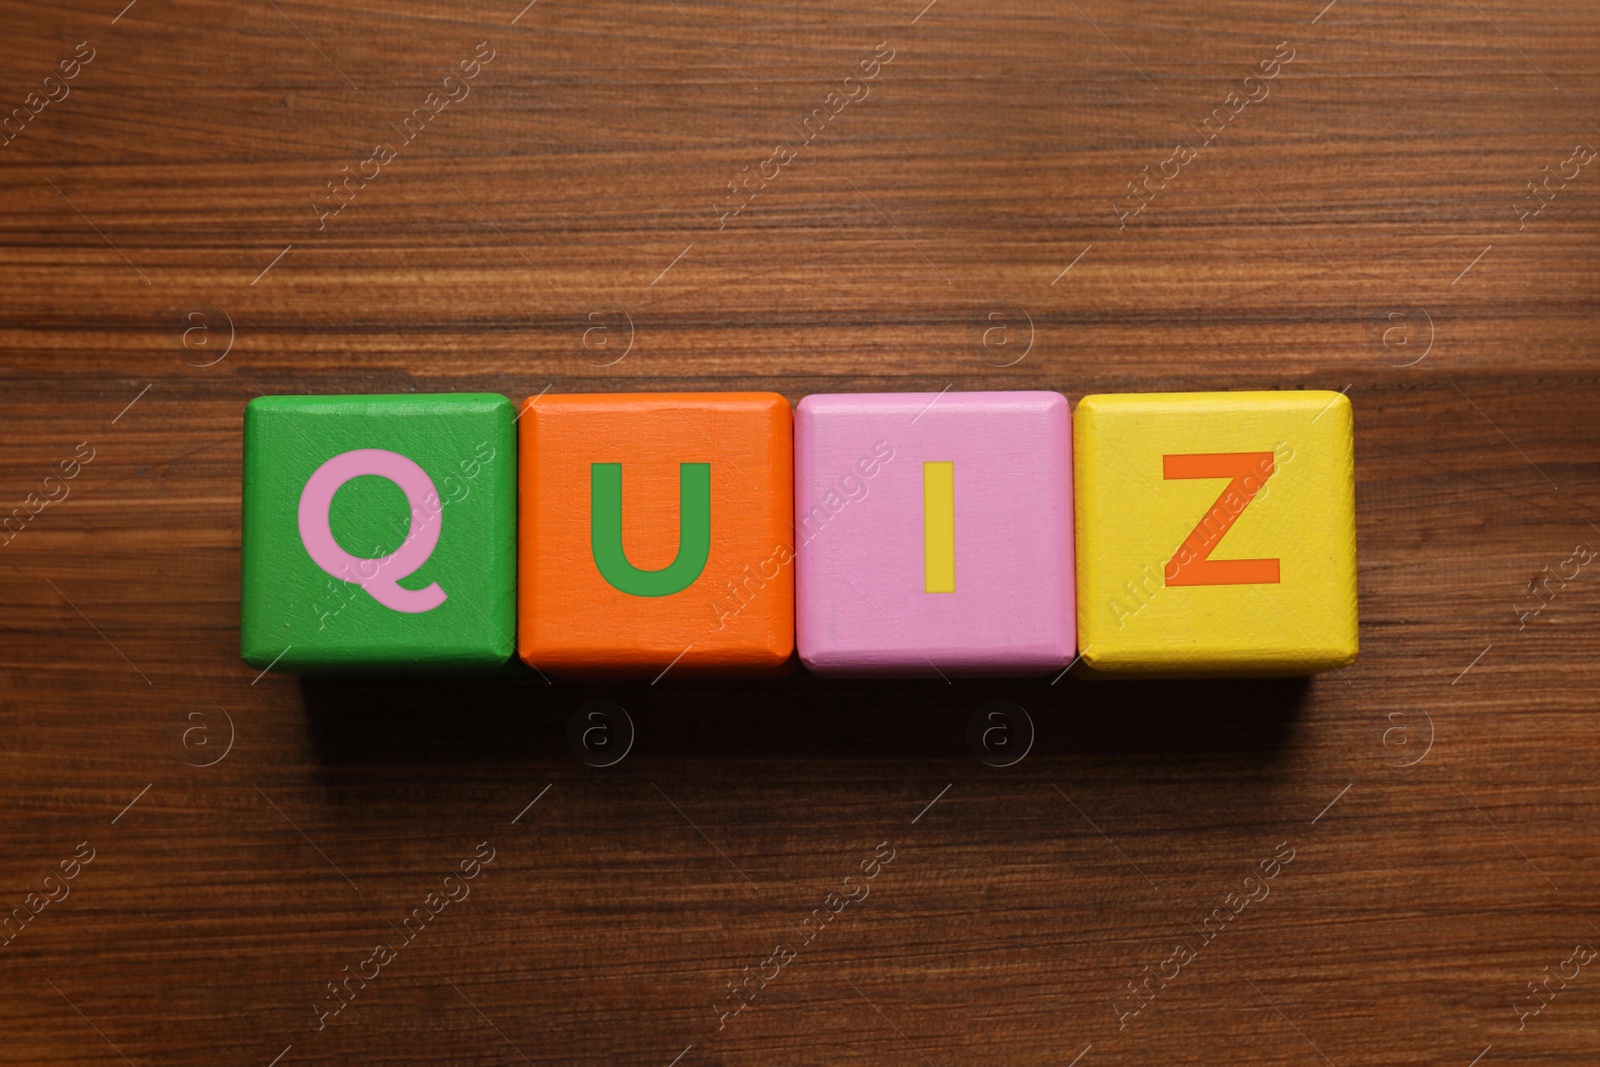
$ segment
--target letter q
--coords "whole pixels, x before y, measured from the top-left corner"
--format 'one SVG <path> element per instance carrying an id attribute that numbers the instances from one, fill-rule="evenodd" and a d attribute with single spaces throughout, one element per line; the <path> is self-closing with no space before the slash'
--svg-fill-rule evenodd
<path id="1" fill-rule="evenodd" d="M 380 449 L 362 449 L 345 452 L 326 461 L 308 479 L 300 497 L 297 520 L 303 544 L 314 562 L 330 576 L 359 585 L 381 605 L 408 614 L 426 613 L 442 604 L 448 597 L 436 582 L 420 590 L 404 589 L 396 583 L 426 564 L 437 544 L 442 529 L 442 507 L 432 480 L 423 468 L 405 455 Z M 412 510 L 412 523 L 402 544 L 394 553 L 377 559 L 364 559 L 347 554 L 331 533 L 329 515 L 334 495 L 348 480 L 365 474 L 388 478 L 402 489 Z"/>

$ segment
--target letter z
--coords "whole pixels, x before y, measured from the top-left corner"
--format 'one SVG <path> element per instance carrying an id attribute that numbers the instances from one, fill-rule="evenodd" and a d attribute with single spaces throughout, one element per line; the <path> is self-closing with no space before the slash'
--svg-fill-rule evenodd
<path id="1" fill-rule="evenodd" d="M 1280 563 L 1278 558 L 1262 559 L 1213 560 L 1208 557 L 1275 469 L 1272 451 L 1270 452 L 1164 455 L 1164 479 L 1229 478 L 1230 482 L 1165 567 L 1165 579 L 1168 586 L 1271 584 L 1280 583 Z"/>

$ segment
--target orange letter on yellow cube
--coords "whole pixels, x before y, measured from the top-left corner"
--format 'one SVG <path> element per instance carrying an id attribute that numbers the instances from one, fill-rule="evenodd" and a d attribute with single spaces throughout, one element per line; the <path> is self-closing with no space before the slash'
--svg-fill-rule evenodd
<path id="1" fill-rule="evenodd" d="M 1143 674 L 1306 674 L 1343 667 L 1354 659 L 1358 646 L 1351 402 L 1333 391 L 1097 395 L 1083 398 L 1074 417 L 1075 504 L 1079 644 L 1084 665 L 1093 672 Z"/>

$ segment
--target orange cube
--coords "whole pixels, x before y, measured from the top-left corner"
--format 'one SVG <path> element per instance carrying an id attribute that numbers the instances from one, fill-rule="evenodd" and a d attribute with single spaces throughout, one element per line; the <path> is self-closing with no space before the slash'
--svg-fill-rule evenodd
<path id="1" fill-rule="evenodd" d="M 768 393 L 544 395 L 525 401 L 519 418 L 518 651 L 527 664 L 557 673 L 659 676 L 670 668 L 674 674 L 759 673 L 784 667 L 794 650 L 792 410 L 784 396 Z"/>

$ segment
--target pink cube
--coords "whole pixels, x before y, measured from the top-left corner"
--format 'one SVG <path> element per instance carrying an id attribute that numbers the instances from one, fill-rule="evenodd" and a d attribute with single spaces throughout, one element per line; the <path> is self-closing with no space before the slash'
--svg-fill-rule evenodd
<path id="1" fill-rule="evenodd" d="M 1022 674 L 1061 670 L 1074 659 L 1076 641 L 1070 409 L 1062 394 L 1030 391 L 812 395 L 802 399 L 795 414 L 796 584 L 798 653 L 807 667 L 820 673 L 870 673 L 899 675 Z"/>

